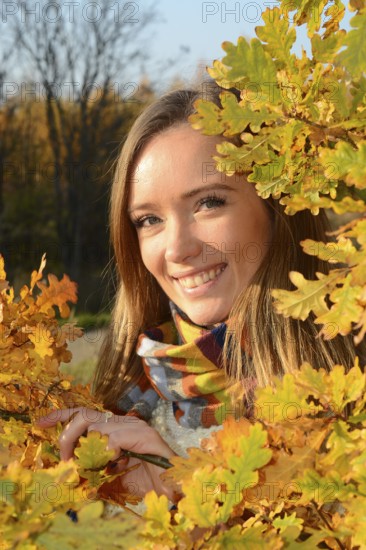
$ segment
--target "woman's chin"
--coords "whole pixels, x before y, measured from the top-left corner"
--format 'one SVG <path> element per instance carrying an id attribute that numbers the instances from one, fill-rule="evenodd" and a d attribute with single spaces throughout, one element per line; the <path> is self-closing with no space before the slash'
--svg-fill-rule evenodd
<path id="1" fill-rule="evenodd" d="M 191 321 L 195 324 L 201 326 L 213 327 L 218 324 L 220 324 L 226 320 L 228 316 L 228 313 L 219 312 L 213 315 L 212 309 L 208 316 L 207 311 L 203 313 L 194 310 L 190 310 L 190 308 L 186 308 L 184 311 Z"/>

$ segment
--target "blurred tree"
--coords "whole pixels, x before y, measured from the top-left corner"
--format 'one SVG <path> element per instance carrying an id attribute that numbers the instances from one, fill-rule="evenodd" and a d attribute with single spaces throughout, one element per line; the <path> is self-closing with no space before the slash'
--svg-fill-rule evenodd
<path id="1" fill-rule="evenodd" d="M 54 211 L 60 258 L 65 270 L 75 280 L 80 281 L 83 260 L 100 262 L 98 244 L 106 245 L 106 233 L 105 204 L 100 210 L 104 219 L 104 229 L 100 243 L 89 238 L 90 224 L 94 237 L 99 229 L 90 217 L 96 215 L 95 203 L 105 202 L 106 190 L 103 185 L 110 177 L 107 160 L 112 160 L 116 151 L 116 143 L 120 141 L 142 106 L 139 97 L 139 83 L 129 79 L 129 75 L 147 56 L 143 41 L 147 31 L 158 18 L 155 7 L 145 7 L 141 11 L 138 4 L 133 2 L 122 4 L 109 0 L 99 0 L 98 3 L 71 3 L 67 6 L 43 1 L 35 3 L 23 2 L 19 11 L 10 21 L 11 29 L 18 50 L 27 62 L 33 76 L 32 82 L 22 83 L 20 91 L 20 101 L 25 101 L 30 97 L 44 106 L 47 129 L 51 152 L 51 159 L 47 159 L 47 177 L 52 180 L 55 206 Z"/>
<path id="2" fill-rule="evenodd" d="M 0 101 L 1 106 L 0 115 L 0 236 L 2 235 L 3 223 L 4 199 L 4 164 L 7 157 L 8 151 L 13 149 L 15 144 L 14 140 L 14 136 L 8 134 L 6 128 L 11 125 L 12 118 L 13 120 L 16 105 L 12 102 L 6 103 L 3 92 L 7 73 L 7 65 L 10 55 L 10 51 L 2 51 L 0 58 L 0 92 L 1 90 Z"/>

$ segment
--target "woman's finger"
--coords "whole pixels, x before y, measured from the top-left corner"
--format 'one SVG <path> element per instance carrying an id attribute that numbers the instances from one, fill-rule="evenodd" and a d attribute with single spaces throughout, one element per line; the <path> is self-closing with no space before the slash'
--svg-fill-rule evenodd
<path id="1" fill-rule="evenodd" d="M 67 460 L 74 456 L 74 449 L 80 436 L 85 432 L 88 427 L 101 417 L 102 412 L 89 409 L 81 409 L 77 413 L 67 425 L 66 425 L 59 438 L 60 448 L 60 455 L 62 460 Z"/>
<path id="2" fill-rule="evenodd" d="M 40 427 L 47 428 L 57 424 L 57 422 L 65 422 L 70 420 L 76 413 L 80 413 L 87 424 L 103 421 L 107 413 L 92 409 L 89 409 L 85 407 L 72 407 L 67 409 L 55 409 L 48 414 L 38 419 L 37 423 Z"/>
<path id="3" fill-rule="evenodd" d="M 160 455 L 169 458 L 175 454 L 155 430 L 148 426 L 142 426 L 140 430 L 136 429 L 131 425 L 126 425 L 124 428 L 111 431 L 109 434 L 108 448 L 118 451 L 120 454 L 122 450 L 128 450 L 144 454 L 146 453 Z"/>
<path id="4" fill-rule="evenodd" d="M 65 422 L 69 420 L 76 413 L 80 411 L 83 407 L 75 407 L 77 408 L 60 409 L 56 409 L 52 410 L 49 414 L 41 417 L 36 421 L 37 425 L 43 428 L 47 428 L 55 425 L 59 422 Z"/>

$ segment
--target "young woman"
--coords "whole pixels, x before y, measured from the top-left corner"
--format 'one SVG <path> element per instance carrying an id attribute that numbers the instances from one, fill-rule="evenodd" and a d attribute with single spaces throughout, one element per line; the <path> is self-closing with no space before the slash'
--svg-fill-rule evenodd
<path id="1" fill-rule="evenodd" d="M 260 199 L 242 172 L 230 177 L 216 171 L 212 158 L 222 137 L 205 135 L 191 128 L 187 118 L 195 111 L 194 102 L 201 97 L 220 105 L 220 88 L 210 83 L 200 91 L 184 90 L 170 92 L 147 108 L 136 121 L 121 151 L 111 195 L 110 225 L 119 282 L 111 326 L 101 352 L 94 385 L 96 396 L 114 413 L 109 416 L 84 408 L 59 411 L 44 418 L 40 425 L 51 426 L 58 421 L 68 422 L 60 437 L 61 458 L 70 459 L 79 436 L 86 430 L 96 430 L 109 435 L 109 446 L 118 458 L 123 449 L 169 457 L 199 443 L 201 438 L 220 425 L 228 414 L 249 414 L 252 386 L 268 384 L 273 374 L 280 375 L 297 368 L 305 360 L 317 366 L 329 369 L 336 363 L 352 366 L 355 354 L 351 339 L 338 337 L 329 342 L 316 338 L 317 330 L 310 318 L 302 323 L 274 314 L 271 293 L 272 288 L 292 288 L 287 275 L 291 269 L 299 271 L 307 278 L 314 278 L 317 271 L 327 272 L 327 264 L 303 253 L 299 243 L 304 238 L 326 241 L 327 220 L 324 212 L 315 217 L 306 211 L 291 217 L 285 215 L 278 201 Z M 141 467 L 123 477 L 125 484 L 134 483 L 141 497 L 151 489 L 173 496 L 160 480 L 161 468 L 141 461 Z M 116 468 L 120 470 L 139 461 L 120 459 Z"/>

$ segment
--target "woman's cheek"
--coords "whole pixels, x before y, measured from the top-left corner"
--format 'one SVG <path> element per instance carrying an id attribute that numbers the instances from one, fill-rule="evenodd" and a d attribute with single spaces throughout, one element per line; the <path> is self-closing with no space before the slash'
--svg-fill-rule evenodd
<path id="1" fill-rule="evenodd" d="M 157 271 L 158 267 L 159 259 L 161 259 L 161 253 L 159 248 L 159 244 L 153 239 L 140 239 L 140 247 L 141 257 L 144 264 L 146 268 L 150 273 L 156 277 L 159 275 Z"/>

